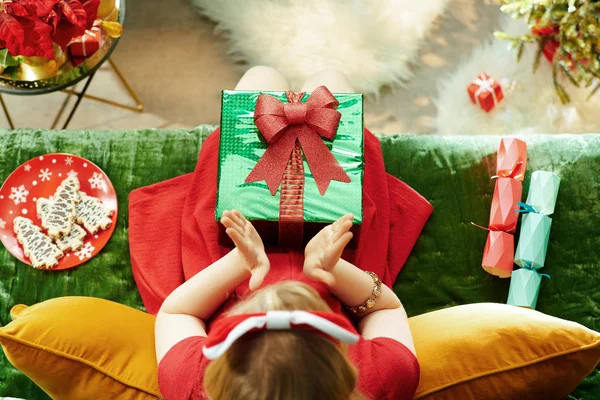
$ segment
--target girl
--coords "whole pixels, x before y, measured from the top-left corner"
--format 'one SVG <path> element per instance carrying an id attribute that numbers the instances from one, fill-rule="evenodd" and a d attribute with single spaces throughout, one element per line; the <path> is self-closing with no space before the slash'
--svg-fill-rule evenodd
<path id="1" fill-rule="evenodd" d="M 270 399 L 290 400 L 295 399 L 410 399 L 418 388 L 419 368 L 406 314 L 397 295 L 373 273 L 367 273 L 340 257 L 351 237 L 352 215 L 347 215 L 322 230 L 306 245 L 301 271 L 281 265 L 271 265 L 261 239 L 252 225 L 237 211 L 225 212 L 221 221 L 236 247 L 226 255 L 200 271 L 172 292 L 163 303 L 157 315 L 155 332 L 160 387 L 165 399 L 261 400 Z M 275 71 L 264 67 L 249 70 L 237 86 L 236 90 L 288 90 L 286 80 Z M 353 92 L 341 73 L 329 70 L 308 81 L 302 91 L 311 91 L 323 83 L 332 92 Z M 236 288 L 248 281 L 253 294 L 243 301 L 236 301 Z M 341 304 L 355 317 L 357 330 L 345 317 Z"/>

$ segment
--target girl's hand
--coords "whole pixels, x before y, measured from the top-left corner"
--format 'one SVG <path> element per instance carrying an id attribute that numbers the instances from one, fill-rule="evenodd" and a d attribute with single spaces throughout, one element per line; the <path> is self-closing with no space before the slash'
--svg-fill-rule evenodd
<path id="1" fill-rule="evenodd" d="M 225 226 L 227 235 L 232 239 L 239 253 L 245 262 L 247 268 L 252 274 L 249 284 L 250 290 L 256 290 L 262 285 L 263 281 L 270 269 L 270 263 L 265 251 L 263 243 L 258 233 L 251 223 L 236 209 L 231 211 L 224 211 L 221 223 Z"/>
<path id="2" fill-rule="evenodd" d="M 329 286 L 335 285 L 335 278 L 332 272 L 335 266 L 338 262 L 344 249 L 351 239 L 353 235 L 350 231 L 354 217 L 351 213 L 342 217 L 332 224 L 325 227 L 318 234 L 313 237 L 307 245 L 305 251 L 305 258 L 303 272 L 310 280 L 321 282 Z"/>

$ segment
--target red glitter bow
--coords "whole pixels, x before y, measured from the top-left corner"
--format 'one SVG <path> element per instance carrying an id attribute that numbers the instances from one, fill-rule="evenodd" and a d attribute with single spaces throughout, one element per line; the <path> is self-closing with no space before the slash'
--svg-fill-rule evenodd
<path id="1" fill-rule="evenodd" d="M 340 104 L 325 86 L 320 86 L 313 91 L 305 103 L 300 102 L 305 93 L 285 92 L 289 103 L 285 104 L 273 96 L 262 94 L 258 96 L 254 117 L 255 123 L 262 135 L 268 143 L 268 148 L 246 179 L 246 183 L 265 180 L 272 195 L 276 194 L 292 152 L 297 143 L 301 147 L 313 177 L 321 195 L 325 194 L 331 180 L 335 180 L 347 183 L 351 180 L 319 136 L 332 141 L 335 137 L 342 114 L 336 109 Z"/>
<path id="2" fill-rule="evenodd" d="M 238 340 L 243 336 L 251 332 L 270 330 L 294 330 L 298 329 L 309 330 L 322 334 L 336 343 L 342 342 L 352 344 L 357 342 L 360 338 L 353 326 L 348 319 L 341 315 L 332 312 L 304 311 L 296 310 L 294 311 L 273 311 L 258 313 L 234 315 L 217 320 L 212 326 L 204 344 L 203 353 L 208 359 L 213 360 L 221 356 Z"/>

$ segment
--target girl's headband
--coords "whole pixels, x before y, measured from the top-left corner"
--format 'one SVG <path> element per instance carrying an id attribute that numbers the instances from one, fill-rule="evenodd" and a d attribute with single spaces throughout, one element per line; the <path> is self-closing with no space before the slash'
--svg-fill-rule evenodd
<path id="1" fill-rule="evenodd" d="M 352 325 L 344 316 L 330 312 L 286 311 L 270 311 L 265 313 L 260 313 L 233 315 L 219 320 L 214 323 L 205 342 L 203 353 L 208 359 L 213 360 L 225 353 L 236 341 L 247 333 L 265 330 L 283 330 L 300 329 L 311 330 L 323 334 L 336 342 L 342 342 L 350 344 L 356 343 L 360 337 L 356 334 Z"/>

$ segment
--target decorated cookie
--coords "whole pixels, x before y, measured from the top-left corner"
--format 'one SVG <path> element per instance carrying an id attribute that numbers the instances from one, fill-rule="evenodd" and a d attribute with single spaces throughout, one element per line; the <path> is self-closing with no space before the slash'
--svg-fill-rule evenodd
<path id="1" fill-rule="evenodd" d="M 52 199 L 45 208 L 46 212 L 42 214 L 42 226 L 48 231 L 48 235 L 54 238 L 58 238 L 62 234 L 68 235 L 74 222 L 76 206 L 79 201 L 79 181 L 74 177 L 70 177 L 61 183 Z"/>
<path id="2" fill-rule="evenodd" d="M 80 197 L 80 185 L 79 181 L 77 177 L 70 177 L 62 181 L 57 191 L 57 195 L 61 188 L 65 189 L 61 193 L 64 195 L 66 199 L 73 201 L 77 203 Z"/>
<path id="3" fill-rule="evenodd" d="M 29 218 L 17 217 L 13 220 L 14 226 L 14 230 L 17 236 L 17 240 L 23 245 L 24 253 L 31 261 L 34 268 L 41 268 L 50 269 L 57 265 L 59 260 L 63 255 L 62 251 L 53 243 L 51 238 L 42 233 L 41 229 L 33 223 Z"/>
<path id="4" fill-rule="evenodd" d="M 113 211 L 105 206 L 99 199 L 89 196 L 82 192 L 80 194 L 80 200 L 76 208 L 76 221 L 84 226 L 91 234 L 95 234 L 99 230 L 103 230 L 108 228 L 112 222 L 111 218 Z"/>
<path id="5" fill-rule="evenodd" d="M 43 219 L 47 213 L 49 205 L 50 205 L 51 201 L 51 199 L 43 198 L 39 198 L 36 202 L 36 208 L 37 214 L 39 219 Z"/>
<path id="6" fill-rule="evenodd" d="M 56 243 L 60 250 L 66 252 L 70 250 L 75 251 L 80 249 L 83 245 L 83 239 L 86 237 L 87 233 L 82 227 L 74 223 L 69 234 L 62 234 L 59 238 L 55 239 Z"/>

